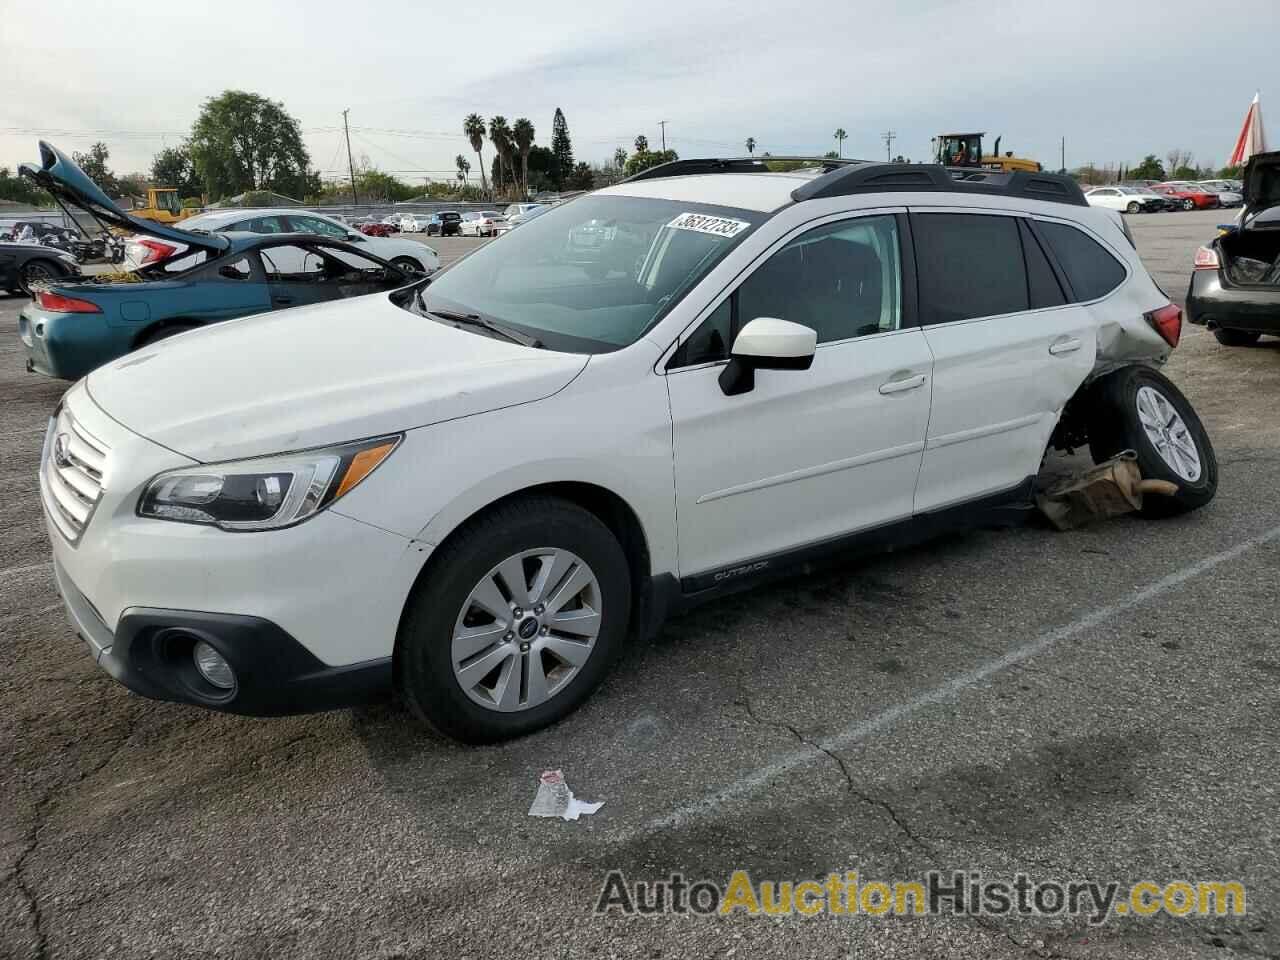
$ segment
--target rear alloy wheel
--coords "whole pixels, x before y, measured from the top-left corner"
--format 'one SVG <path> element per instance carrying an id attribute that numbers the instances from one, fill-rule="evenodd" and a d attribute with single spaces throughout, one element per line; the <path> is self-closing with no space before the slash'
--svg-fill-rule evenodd
<path id="1" fill-rule="evenodd" d="M 1261 334 L 1257 332 L 1253 332 L 1229 329 L 1219 327 L 1214 329 L 1213 333 L 1217 341 L 1222 345 L 1232 347 L 1252 346 L 1259 341 Z"/>
<path id="2" fill-rule="evenodd" d="M 1127 212 L 1130 214 L 1138 214 L 1141 210 L 1141 206 L 1138 202 L 1134 201 L 1127 204 Z"/>
<path id="3" fill-rule="evenodd" d="M 1090 452 L 1096 464 L 1133 449 L 1142 477 L 1172 481 L 1180 488 L 1174 496 L 1146 495 L 1142 513 L 1149 517 L 1168 516 L 1205 506 L 1215 496 L 1218 477 L 1216 457 L 1208 436 L 1195 410 L 1173 383 L 1155 370 L 1142 366 L 1127 366 L 1100 379 L 1091 388 L 1091 410 L 1089 428 Z"/>
<path id="4" fill-rule="evenodd" d="M 467 742 L 491 742 L 525 734 L 559 720 L 578 706 L 601 680 L 622 644 L 630 614 L 630 578 L 626 558 L 616 538 L 597 517 L 569 502 L 544 496 L 515 499 L 467 523 L 441 548 L 408 603 L 397 642 L 397 678 L 401 693 L 413 712 L 442 734 Z"/>
<path id="5" fill-rule="evenodd" d="M 62 274 L 50 261 L 42 259 L 34 259 L 25 264 L 20 271 L 19 279 L 22 292 L 28 296 L 33 296 L 32 284 L 51 281 L 59 278 Z"/>

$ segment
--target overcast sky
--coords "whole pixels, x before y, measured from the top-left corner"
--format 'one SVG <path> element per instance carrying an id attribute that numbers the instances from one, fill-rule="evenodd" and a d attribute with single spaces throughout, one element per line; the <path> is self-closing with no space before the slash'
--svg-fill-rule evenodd
<path id="1" fill-rule="evenodd" d="M 554 108 L 565 111 L 578 160 L 601 161 L 642 133 L 657 147 L 665 118 L 668 144 L 685 157 L 741 154 L 746 136 L 756 137 L 758 152 L 815 154 L 834 148 L 835 127 L 848 130 L 845 156 L 884 157 L 883 131 L 896 131 L 893 151 L 917 160 L 928 157 L 930 136 L 945 130 L 980 130 L 1004 136 L 1003 146 L 1056 168 L 1064 135 L 1067 164 L 1135 162 L 1145 153 L 1187 148 L 1202 163 L 1224 164 L 1255 90 L 1260 88 L 1272 146 L 1280 146 L 1280 1 L 1199 2 L 1169 0 L 1157 5 L 1078 0 L 1073 3 L 929 0 L 754 4 L 740 0 L 596 0 L 592 4 L 351 2 L 333 0 L 167 3 L 0 0 L 0 165 L 35 159 L 39 136 L 71 151 L 106 141 L 117 174 L 145 170 L 157 149 L 180 142 L 204 99 L 232 86 L 280 100 L 302 124 L 313 165 L 332 175 L 345 168 L 341 110 L 351 108 L 353 152 L 406 179 L 449 176 L 456 153 L 471 153 L 459 130 L 466 113 L 531 118 L 540 144 L 549 143 Z"/>

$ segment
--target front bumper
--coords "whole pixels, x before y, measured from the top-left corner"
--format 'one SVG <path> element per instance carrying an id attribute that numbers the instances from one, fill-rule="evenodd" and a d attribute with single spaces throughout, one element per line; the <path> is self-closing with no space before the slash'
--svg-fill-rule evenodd
<path id="1" fill-rule="evenodd" d="M 1221 270 L 1193 270 L 1186 301 L 1187 318 L 1190 323 L 1215 328 L 1280 335 L 1280 287 L 1232 285 L 1224 281 Z"/>
<path id="2" fill-rule="evenodd" d="M 393 684 L 391 656 L 345 666 L 327 666 L 279 626 L 259 617 L 143 607 L 126 609 L 112 632 L 89 601 L 55 560 L 55 576 L 68 619 L 100 667 L 132 692 L 152 699 L 193 704 L 220 711 L 253 716 L 277 716 L 355 706 L 387 697 Z M 212 645 L 233 668 L 237 683 L 231 691 L 214 687 L 196 671 L 191 654 L 196 642 L 201 640 Z"/>
<path id="3" fill-rule="evenodd" d="M 360 703 L 385 690 L 401 612 L 429 548 L 329 509 L 294 527 L 236 534 L 200 525 L 153 520 L 135 515 L 138 498 L 150 478 L 162 471 L 191 463 L 115 423 L 89 398 L 84 382 L 69 390 L 64 401 L 76 424 L 101 443 L 101 492 L 74 540 L 55 521 L 48 485 L 42 477 L 42 501 L 60 589 L 69 618 L 99 664 L 124 685 L 145 696 L 200 704 L 213 709 L 252 714 L 292 713 Z M 231 663 L 239 678 L 234 696 L 219 695 L 189 670 L 192 637 L 205 639 Z M 48 470 L 56 427 L 49 431 L 41 461 Z"/>

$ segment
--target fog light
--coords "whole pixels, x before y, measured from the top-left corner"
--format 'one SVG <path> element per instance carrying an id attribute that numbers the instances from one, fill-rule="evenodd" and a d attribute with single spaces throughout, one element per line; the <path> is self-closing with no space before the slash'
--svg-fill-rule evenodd
<path id="1" fill-rule="evenodd" d="M 214 686 L 224 690 L 229 690 L 235 687 L 235 675 L 229 663 L 210 645 L 202 639 L 194 645 L 193 656 L 196 668 L 202 677 Z"/>

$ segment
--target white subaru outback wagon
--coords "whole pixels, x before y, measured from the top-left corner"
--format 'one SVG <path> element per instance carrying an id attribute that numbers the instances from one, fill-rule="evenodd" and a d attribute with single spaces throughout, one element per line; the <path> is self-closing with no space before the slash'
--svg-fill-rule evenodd
<path id="1" fill-rule="evenodd" d="M 70 619 L 101 667 L 139 695 L 265 716 L 347 706 L 397 690 L 413 711 L 443 733 L 472 742 L 523 734 L 566 715 L 599 683 L 627 636 L 652 631 L 664 615 L 828 552 L 917 540 L 943 529 L 1025 513 L 1046 448 L 1087 445 L 1097 460 L 1135 449 L 1143 474 L 1176 482 L 1177 496 L 1148 500 L 1148 513 L 1187 511 L 1211 500 L 1218 480 L 1214 452 L 1194 410 L 1157 368 L 1178 340 L 1182 315 L 1151 279 L 1115 216 L 1089 207 L 1073 182 L 1052 175 L 959 173 L 924 165 L 830 163 L 779 173 L 757 160 L 679 161 L 557 207 L 436 275 L 395 293 L 251 317 L 181 334 L 98 369 L 67 392 L 48 428 L 39 480 L 58 582 Z"/>

